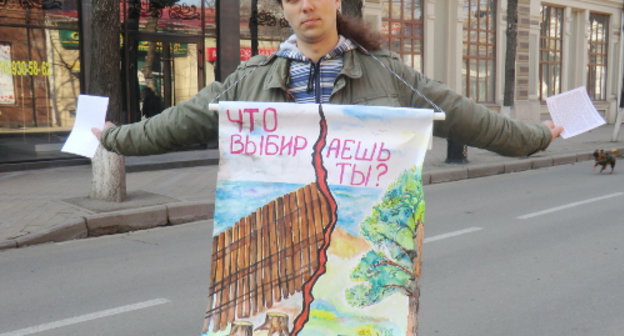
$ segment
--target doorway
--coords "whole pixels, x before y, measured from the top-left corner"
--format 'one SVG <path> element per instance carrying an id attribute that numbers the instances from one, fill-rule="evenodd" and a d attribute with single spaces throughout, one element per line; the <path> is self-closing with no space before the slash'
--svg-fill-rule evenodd
<path id="1" fill-rule="evenodd" d="M 204 56 L 203 40 L 201 37 L 166 33 L 157 33 L 135 32 L 128 35 L 128 42 L 125 46 L 124 65 L 127 86 L 125 97 L 128 114 L 127 118 L 128 122 L 135 122 L 156 115 L 166 108 L 188 99 L 195 95 L 205 85 Z"/>

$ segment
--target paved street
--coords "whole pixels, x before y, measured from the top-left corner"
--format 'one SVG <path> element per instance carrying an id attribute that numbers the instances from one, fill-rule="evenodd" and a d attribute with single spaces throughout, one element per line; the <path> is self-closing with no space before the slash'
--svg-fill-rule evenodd
<path id="1" fill-rule="evenodd" d="M 107 335 L 111 336 L 166 335 L 198 335 L 207 301 L 209 266 L 210 221 L 200 221 L 193 224 L 133 232 L 129 234 L 116 235 L 10 250 L 0 253 L 0 281 L 3 285 L 0 298 L 3 307 L 0 316 L 0 336 L 34 335 Z"/>
<path id="2" fill-rule="evenodd" d="M 624 233 L 624 175 L 596 176 L 586 164 L 574 164 L 537 171 L 436 185 L 425 188 L 428 207 L 426 237 L 472 228 L 481 229 L 458 237 L 429 243 L 425 247 L 422 286 L 422 335 L 470 336 L 485 335 L 527 336 L 534 335 L 563 336 L 620 336 L 624 327 L 624 294 L 621 290 L 624 269 L 621 265 L 624 255 L 621 238 Z"/>
<path id="3" fill-rule="evenodd" d="M 624 277 L 624 250 L 621 246 L 624 191 L 624 174 L 600 175 L 591 172 L 591 165 L 586 162 L 517 173 L 426 186 L 427 214 L 421 305 L 421 335 L 485 335 L 618 336 L 623 328 L 624 295 L 621 290 L 621 281 Z M 186 225 L 139 231 L 133 233 L 7 250 L 0 253 L 3 312 L 0 316 L 0 336 L 35 335 L 197 335 L 206 301 L 210 221 L 204 221 Z"/>

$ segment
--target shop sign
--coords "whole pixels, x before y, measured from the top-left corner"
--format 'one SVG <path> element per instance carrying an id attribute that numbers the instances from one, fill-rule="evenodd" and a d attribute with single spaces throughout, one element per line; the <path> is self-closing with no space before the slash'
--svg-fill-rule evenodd
<path id="1" fill-rule="evenodd" d="M 76 31 L 64 30 L 60 30 L 59 32 L 61 43 L 62 46 L 67 49 L 79 49 L 79 33 Z"/>
<path id="2" fill-rule="evenodd" d="M 213 62 L 217 60 L 217 47 L 207 47 L 206 50 L 206 60 L 209 62 Z M 249 60 L 252 56 L 251 47 L 240 47 L 240 60 L 243 61 Z M 265 48 L 259 48 L 257 52 L 261 55 L 269 56 L 276 51 L 275 49 Z"/>
<path id="3" fill-rule="evenodd" d="M 14 76 L 36 76 L 40 75 L 45 76 L 50 76 L 50 63 L 46 61 L 36 61 L 32 60 L 28 61 L 13 61 L 5 59 L 0 58 L 0 74 Z"/>
<path id="4" fill-rule="evenodd" d="M 60 30 L 59 33 L 62 46 L 67 49 L 79 49 L 79 42 L 80 44 L 79 33 L 76 31 L 64 30 Z M 173 56 L 179 57 L 188 55 L 188 44 L 184 43 L 172 43 L 173 49 Z M 140 41 L 138 48 L 138 52 L 148 52 L 149 48 L 149 41 Z M 160 53 L 162 50 L 162 42 L 156 42 L 156 51 Z M 121 42 L 124 39 L 120 39 Z"/>

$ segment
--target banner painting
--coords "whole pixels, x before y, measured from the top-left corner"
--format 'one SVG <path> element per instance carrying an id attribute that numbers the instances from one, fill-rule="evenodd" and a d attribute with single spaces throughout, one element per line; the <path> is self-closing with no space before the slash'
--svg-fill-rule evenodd
<path id="1" fill-rule="evenodd" d="M 433 114 L 430 110 L 363 106 L 241 102 L 220 102 L 220 164 L 217 184 L 209 301 L 204 326 L 204 335 L 381 335 L 416 335 L 421 257 L 425 206 L 421 180 L 422 165 L 432 132 Z"/>

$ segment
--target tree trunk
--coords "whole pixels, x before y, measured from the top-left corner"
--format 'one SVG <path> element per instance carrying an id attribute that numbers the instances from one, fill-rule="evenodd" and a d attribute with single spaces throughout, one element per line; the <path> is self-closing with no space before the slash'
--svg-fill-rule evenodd
<path id="1" fill-rule="evenodd" d="M 101 0 L 92 2 L 88 0 L 82 0 L 88 10 L 86 24 L 92 24 L 92 29 L 87 30 L 87 35 L 82 39 L 88 60 L 86 94 L 110 97 L 106 120 L 120 124 L 122 108 L 121 104 L 119 32 L 120 21 L 119 4 L 118 0 Z M 100 148 L 92 161 L 92 170 L 93 176 L 90 197 L 98 200 L 120 202 L 126 197 L 125 168 L 123 157 L 105 151 Z"/>
<path id="2" fill-rule="evenodd" d="M 406 336 L 418 336 L 418 320 L 419 308 L 420 286 L 420 280 L 424 239 L 424 224 L 421 220 L 417 224 L 415 241 L 416 251 L 416 256 L 412 259 L 413 269 L 413 279 L 409 286 L 409 290 L 412 294 L 408 296 L 408 317 L 407 319 L 408 323 L 406 331 Z"/>
<path id="3" fill-rule="evenodd" d="M 418 336 L 418 325 L 419 303 L 420 290 L 419 285 L 419 279 L 415 279 L 415 284 L 413 288 L 413 295 L 408 296 L 408 323 L 406 331 L 406 336 Z"/>
<path id="4" fill-rule="evenodd" d="M 103 147 L 99 146 L 92 161 L 92 182 L 90 198 L 104 201 L 115 202 L 122 202 L 126 197 L 125 160 L 124 157 L 105 150 Z"/>
<path id="5" fill-rule="evenodd" d="M 517 36 L 517 22 L 518 18 L 517 14 L 518 8 L 518 0 L 508 0 L 507 15 L 507 33 L 505 67 L 505 75 L 504 98 L 503 105 L 508 107 L 513 106 L 515 95 L 514 96 L 515 86 L 515 64 L 516 58 Z"/>

